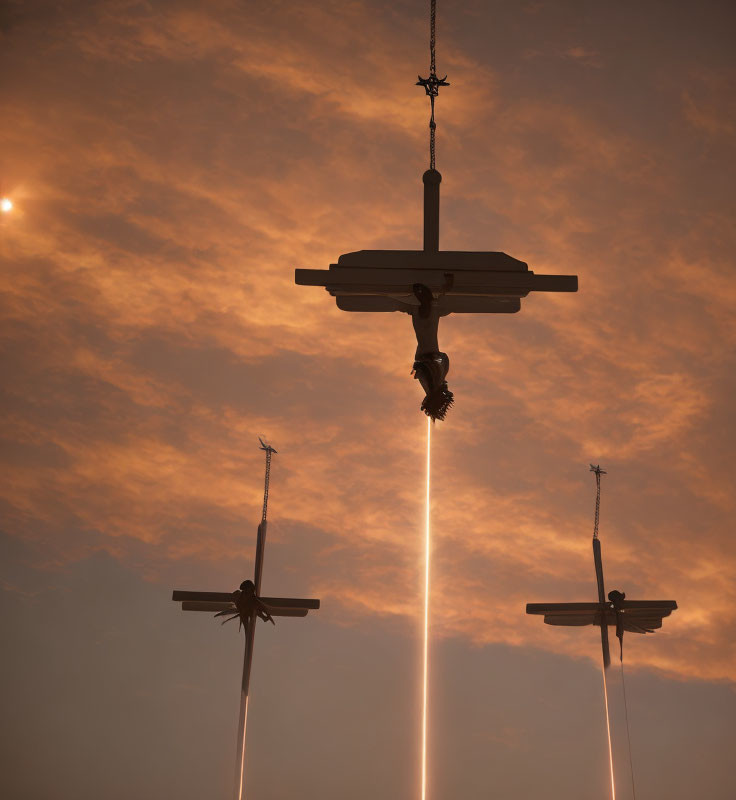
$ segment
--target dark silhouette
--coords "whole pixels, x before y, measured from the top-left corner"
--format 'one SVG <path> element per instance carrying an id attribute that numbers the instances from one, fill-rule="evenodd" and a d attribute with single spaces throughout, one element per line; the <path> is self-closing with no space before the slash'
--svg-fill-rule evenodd
<path id="1" fill-rule="evenodd" d="M 420 409 L 433 419 L 443 420 L 454 400 L 453 393 L 449 390 L 445 379 L 449 369 L 449 357 L 443 352 L 439 351 L 438 338 L 438 327 L 441 314 L 431 290 L 426 285 L 418 283 L 413 286 L 413 292 L 419 303 L 419 308 L 412 311 L 412 320 L 417 342 L 417 346 L 412 373 L 422 386 L 425 392 L 425 397 Z"/>
<path id="2" fill-rule="evenodd" d="M 608 668 L 611 664 L 608 634 L 608 626 L 615 626 L 620 645 L 620 660 L 623 660 L 623 639 L 625 631 L 642 634 L 651 633 L 662 626 L 663 619 L 677 609 L 677 602 L 669 600 L 642 601 L 626 600 L 625 593 L 615 590 L 611 591 L 606 599 L 603 574 L 601 546 L 598 536 L 598 524 L 600 501 L 600 476 L 607 473 L 598 466 L 591 465 L 591 469 L 596 475 L 597 488 L 594 532 L 592 541 L 598 596 L 598 601 L 591 603 L 532 603 L 526 605 L 526 613 L 543 615 L 545 624 L 564 626 L 576 626 L 595 625 L 600 626 L 604 668 Z"/>
<path id="3" fill-rule="evenodd" d="M 426 393 L 420 408 L 434 420 L 444 418 L 454 398 L 446 383 L 450 359 L 438 347 L 439 318 L 452 313 L 513 313 L 519 311 L 521 299 L 533 291 L 577 292 L 577 277 L 562 275 L 535 275 L 525 263 L 500 252 L 439 251 L 439 196 L 441 176 L 437 170 L 429 168 L 424 174 L 424 249 L 420 251 L 404 250 L 365 250 L 344 254 L 328 270 L 296 269 L 295 280 L 298 285 L 323 286 L 334 297 L 339 308 L 346 311 L 367 312 L 385 312 L 402 311 L 411 314 L 417 342 L 413 373 Z"/>
<path id="4" fill-rule="evenodd" d="M 600 501 L 601 475 L 606 474 L 599 465 L 595 466 L 591 464 L 590 468 L 596 478 L 595 518 L 592 543 L 598 596 L 598 601 L 590 603 L 561 603 L 527 604 L 526 614 L 542 614 L 547 625 L 576 626 L 596 625 L 600 627 L 603 662 L 604 695 L 606 707 L 606 722 L 608 729 L 612 790 L 615 796 L 614 785 L 619 782 L 614 776 L 615 765 L 624 786 L 630 780 L 632 797 L 636 796 L 631 743 L 623 664 L 623 638 L 626 631 L 639 634 L 650 633 L 662 626 L 663 618 L 670 615 L 677 607 L 676 601 L 667 600 L 643 601 L 627 601 L 625 593 L 614 590 L 605 595 L 601 548 L 598 532 Z M 608 630 L 609 625 L 615 627 L 620 646 L 619 655 L 620 670 L 610 671 L 611 663 Z M 625 734 L 626 748 L 614 747 L 613 742 Z M 617 695 L 618 702 L 612 698 Z"/>
<path id="5" fill-rule="evenodd" d="M 441 87 L 448 87 L 447 75 L 441 78 L 436 71 L 436 1 L 432 0 L 430 7 L 429 74 L 427 78 L 418 77 L 417 85 L 423 88 L 430 102 L 429 133 L 429 168 L 424 174 L 424 245 L 422 251 L 360 251 L 342 255 L 328 270 L 296 269 L 295 280 L 298 285 L 324 286 L 336 299 L 338 307 L 347 311 L 376 312 L 403 311 L 411 314 L 418 343 L 412 373 L 424 388 L 425 396 L 420 408 L 434 421 L 444 419 L 455 398 L 445 382 L 449 367 L 449 357 L 440 350 L 437 342 L 439 318 L 451 313 L 513 313 L 520 309 L 520 299 L 532 291 L 577 291 L 577 276 L 534 276 L 525 263 L 498 252 L 439 251 L 439 203 L 441 175 L 436 169 L 436 133 L 435 104 Z"/>
<path id="6" fill-rule="evenodd" d="M 240 619 L 240 626 L 247 629 L 251 618 L 258 617 L 267 622 L 274 624 L 273 616 L 303 617 L 307 615 L 309 610 L 319 608 L 319 600 L 307 599 L 265 597 L 259 596 L 254 581 L 246 580 L 240 584 L 240 588 L 232 592 L 203 592 L 174 590 L 172 600 L 182 603 L 182 610 L 211 612 L 216 617 L 227 617 L 226 622 L 232 619 Z M 259 527 L 259 542 L 265 543 L 265 528 L 262 523 Z"/>
<path id="7" fill-rule="evenodd" d="M 320 607 L 319 599 L 305 599 L 264 597 L 260 596 L 267 527 L 267 509 L 271 456 L 277 451 L 258 437 L 262 448 L 266 453 L 266 468 L 262 520 L 258 527 L 253 580 L 244 580 L 234 592 L 207 592 L 174 590 L 172 599 L 180 603 L 183 611 L 201 611 L 213 613 L 215 617 L 227 617 L 223 623 L 235 619 L 239 619 L 239 626 L 245 629 L 245 644 L 242 681 L 235 784 L 235 800 L 240 800 L 242 795 L 246 712 L 253 653 L 256 618 L 275 624 L 273 617 L 305 617 L 309 611 Z"/>
<path id="8" fill-rule="evenodd" d="M 239 590 L 233 593 L 234 601 L 236 609 L 225 609 L 215 614 L 216 617 L 223 616 L 227 616 L 226 622 L 236 618 L 240 620 L 239 628 L 248 618 L 253 613 L 264 621 L 269 622 L 275 625 L 273 618 L 268 610 L 268 606 L 256 595 L 254 583 L 250 580 L 246 580 L 241 583 Z"/>

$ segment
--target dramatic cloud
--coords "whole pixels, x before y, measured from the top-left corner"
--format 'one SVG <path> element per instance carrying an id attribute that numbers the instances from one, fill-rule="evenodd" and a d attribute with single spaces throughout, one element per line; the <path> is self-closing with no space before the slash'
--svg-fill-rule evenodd
<path id="1" fill-rule="evenodd" d="M 2 186 L 17 206 L 1 220 L 4 380 L 2 433 L 8 478 L 0 490 L 8 534 L 37 543 L 40 563 L 61 564 L 102 550 L 154 577 L 181 560 L 225 560 L 259 511 L 261 466 L 255 435 L 268 434 L 279 449 L 272 506 L 285 542 L 300 546 L 313 589 L 339 604 L 333 621 L 350 625 L 376 615 L 413 618 L 419 607 L 424 428 L 411 375 L 412 328 L 404 315 L 346 315 L 322 291 L 293 285 L 294 267 L 325 267 L 344 251 L 419 246 L 421 177 L 426 161 L 427 106 L 411 79 L 426 66 L 424 12 L 410 4 L 168 3 L 107 2 L 54 5 L 32 14 L 20 3 L 2 24 L 5 63 Z M 507 251 L 540 272 L 579 274 L 579 294 L 528 298 L 517 318 L 446 319 L 440 329 L 458 405 L 437 432 L 434 475 L 435 597 L 461 599 L 436 605 L 438 634 L 597 657 L 590 636 L 550 629 L 524 616 L 525 601 L 592 599 L 594 586 L 589 546 L 594 485 L 586 464 L 600 460 L 610 471 L 604 482 L 602 534 L 610 584 L 633 596 L 675 598 L 681 607 L 656 637 L 630 642 L 630 663 L 685 678 L 736 679 L 732 469 L 736 277 L 733 270 L 733 63 L 721 64 L 705 39 L 660 67 L 671 46 L 637 34 L 630 53 L 568 20 L 549 30 L 555 7 L 530 3 L 522 18 L 534 29 L 520 35 L 510 5 L 492 27 L 484 4 L 470 4 L 444 23 L 440 64 L 452 84 L 438 101 L 439 168 L 443 171 L 443 247 Z M 478 25 L 495 40 L 481 43 Z"/>

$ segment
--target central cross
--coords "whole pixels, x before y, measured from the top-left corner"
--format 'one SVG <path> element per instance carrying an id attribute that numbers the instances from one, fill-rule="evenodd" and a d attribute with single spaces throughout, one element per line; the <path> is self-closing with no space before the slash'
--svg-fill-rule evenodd
<path id="1" fill-rule="evenodd" d="M 341 255 L 328 269 L 295 269 L 295 281 L 298 285 L 321 286 L 334 298 L 339 309 L 351 312 L 406 312 L 412 316 L 417 343 L 413 372 L 426 392 L 421 409 L 433 419 L 443 419 L 453 399 L 445 380 L 449 367 L 449 357 L 439 350 L 437 339 L 439 319 L 452 313 L 514 313 L 520 310 L 521 300 L 531 292 L 577 292 L 577 275 L 539 275 L 530 270 L 527 263 L 498 251 L 443 251 L 439 249 L 441 173 L 433 168 L 423 173 L 424 195 L 424 238 L 422 250 L 361 250 Z"/>

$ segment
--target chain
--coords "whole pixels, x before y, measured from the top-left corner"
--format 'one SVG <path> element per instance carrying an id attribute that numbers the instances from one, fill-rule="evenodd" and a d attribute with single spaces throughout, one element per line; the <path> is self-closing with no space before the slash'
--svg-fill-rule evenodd
<path id="1" fill-rule="evenodd" d="M 435 102 L 440 86 L 449 86 L 445 78 L 438 78 L 436 71 L 436 0 L 431 0 L 430 5 L 430 72 L 429 77 L 425 79 L 420 76 L 416 85 L 423 86 L 430 99 L 431 111 L 429 124 L 430 138 L 430 169 L 434 170 L 436 161 L 436 139 Z"/>
<path id="2" fill-rule="evenodd" d="M 430 17 L 430 75 L 436 75 L 436 54 L 435 50 L 436 38 L 436 0 L 431 0 Z M 430 124 L 430 169 L 435 169 L 435 137 L 436 125 L 434 117 L 434 104 L 435 96 L 430 94 L 431 109 Z"/>
<path id="3" fill-rule="evenodd" d="M 436 133 L 435 135 L 436 125 L 434 117 L 434 98 L 432 95 L 431 100 L 431 114 L 429 126 L 430 128 L 430 169 L 434 171 L 436 162 Z"/>
<path id="4" fill-rule="evenodd" d="M 433 74 L 436 72 L 435 64 L 436 18 L 436 0 L 430 0 L 430 73 Z"/>
<path id="5" fill-rule="evenodd" d="M 272 454 L 277 452 L 270 444 L 266 444 L 259 436 L 260 445 L 261 445 L 260 449 L 264 450 L 266 454 L 265 481 L 264 486 L 264 495 L 262 515 L 262 521 L 265 522 L 267 517 L 267 511 L 269 492 L 271 462 Z"/>
<path id="6" fill-rule="evenodd" d="M 268 498 L 269 494 L 270 474 L 272 450 L 269 447 L 266 451 L 266 463 L 265 476 L 264 495 L 262 515 L 262 521 L 266 521 L 267 515 Z"/>
<path id="7" fill-rule="evenodd" d="M 600 465 L 595 466 L 591 464 L 590 467 L 590 471 L 594 472 L 596 477 L 596 494 L 595 513 L 593 538 L 598 539 L 600 503 L 601 481 L 601 474 L 607 474 L 606 471 L 601 469 Z"/>

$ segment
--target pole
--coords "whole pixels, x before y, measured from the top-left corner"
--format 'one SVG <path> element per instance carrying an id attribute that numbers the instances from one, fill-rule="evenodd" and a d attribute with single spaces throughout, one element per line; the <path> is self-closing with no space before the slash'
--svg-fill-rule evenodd
<path id="1" fill-rule="evenodd" d="M 245 625 L 245 640 L 237 740 L 234 800 L 242 800 L 244 792 L 245 747 L 249 692 L 257 614 L 252 609 Z M 266 460 L 262 520 L 258 527 L 254 574 L 254 589 L 256 597 L 260 595 L 261 589 L 267 529 L 267 512 L 270 476 L 271 457 L 275 450 L 261 440 L 261 447 L 266 453 Z"/>
<path id="2" fill-rule="evenodd" d="M 601 546 L 599 538 L 593 538 L 593 545 L 594 561 L 598 593 L 598 600 L 600 604 L 606 604 L 606 599 L 603 575 Z M 604 670 L 608 669 L 611 663 L 607 621 L 605 612 L 601 612 L 601 619 L 600 623 Z"/>
<path id="3" fill-rule="evenodd" d="M 436 169 L 429 169 L 423 174 L 424 192 L 424 251 L 429 252 L 439 252 L 439 214 L 441 174 Z"/>

